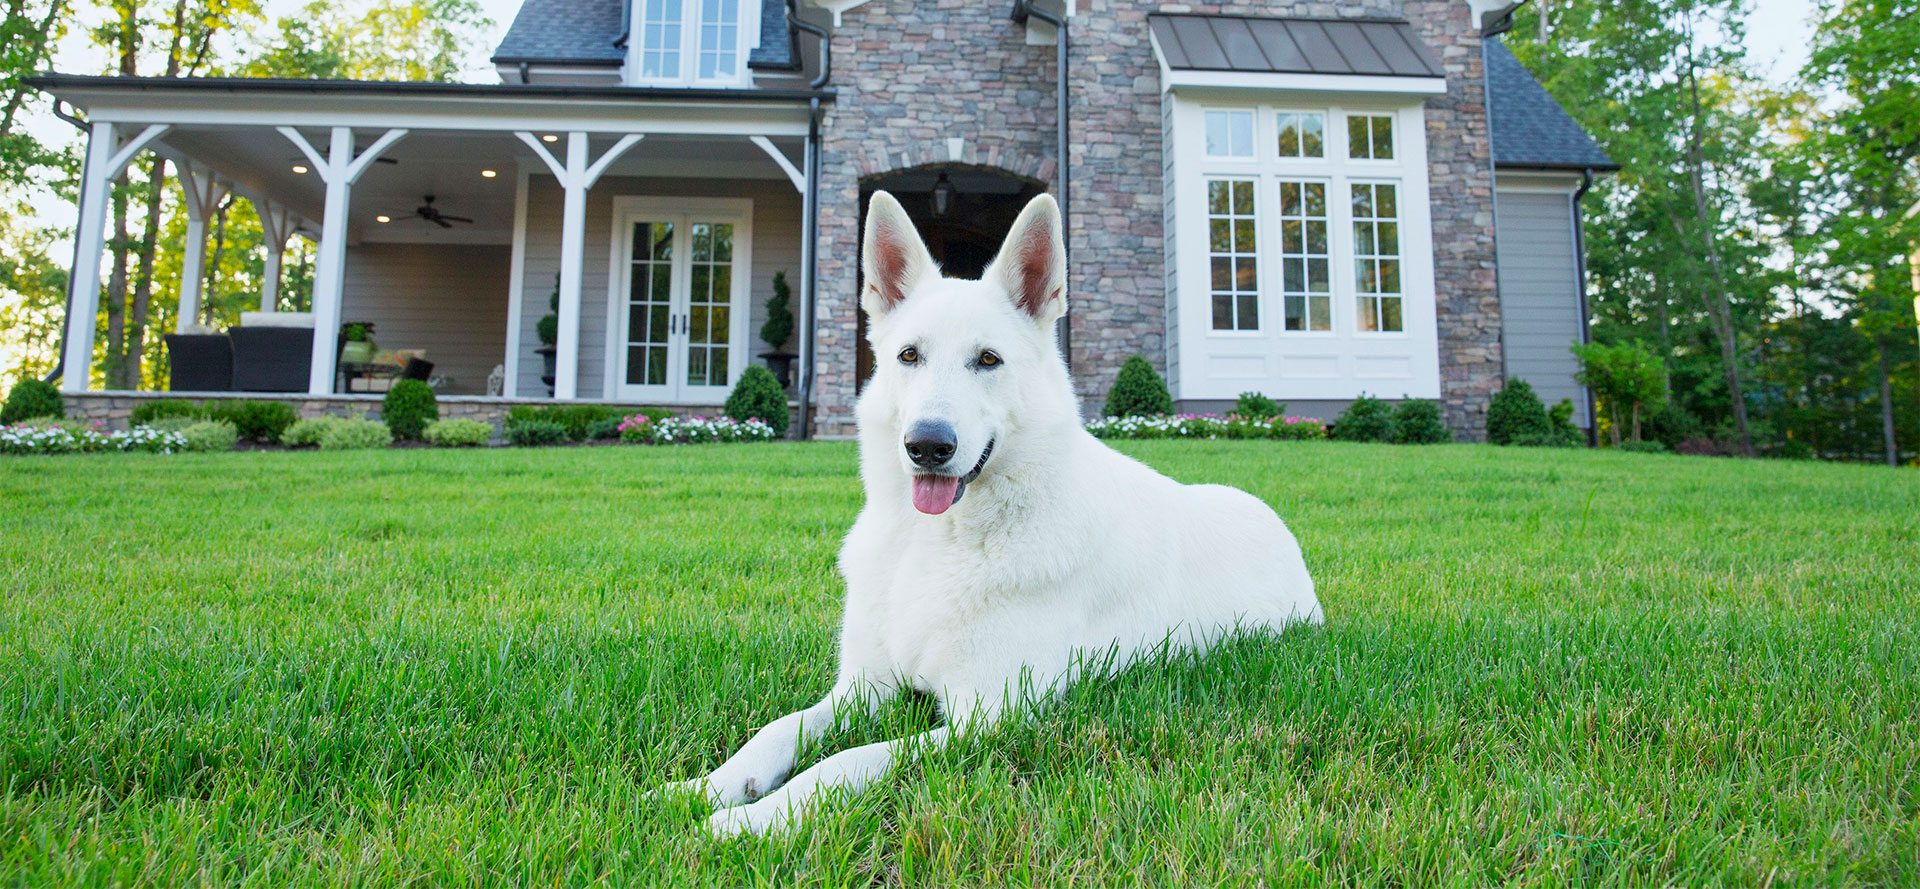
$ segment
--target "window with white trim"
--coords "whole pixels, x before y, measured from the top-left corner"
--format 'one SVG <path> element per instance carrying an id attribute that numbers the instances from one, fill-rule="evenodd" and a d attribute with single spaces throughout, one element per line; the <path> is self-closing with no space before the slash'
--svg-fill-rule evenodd
<path id="1" fill-rule="evenodd" d="M 633 25 L 628 38 L 631 45 L 630 82 L 647 85 L 684 85 L 721 86 L 744 85 L 747 79 L 744 61 L 757 36 L 743 24 L 758 13 L 756 0 L 629 0 L 634 3 Z"/>
<path id="2" fill-rule="evenodd" d="M 1258 330 L 1258 244 L 1254 181 L 1243 179 L 1217 179 L 1208 181 L 1209 274 L 1211 283 L 1212 327 L 1216 330 Z"/>
<path id="3" fill-rule="evenodd" d="M 1254 155 L 1254 113 L 1250 111 L 1206 111 L 1206 129 L 1207 153 L 1209 157 L 1253 159 Z"/>
<path id="4" fill-rule="evenodd" d="M 1348 142 L 1349 148 L 1348 157 L 1352 159 L 1391 160 L 1395 157 L 1393 138 L 1393 117 L 1384 115 L 1355 115 L 1347 117 Z"/>
<path id="5" fill-rule="evenodd" d="M 1276 114 L 1277 152 L 1279 158 L 1305 158 L 1318 159 L 1324 157 L 1324 140 L 1325 118 L 1323 114 L 1315 112 L 1281 112 Z"/>
<path id="6" fill-rule="evenodd" d="M 1284 330 L 1293 331 L 1327 331 L 1331 329 L 1332 303 L 1329 244 L 1329 224 L 1325 181 L 1283 181 L 1278 182 Z"/>
<path id="7" fill-rule="evenodd" d="M 1398 215 L 1398 187 L 1389 183 L 1352 183 L 1351 188 L 1356 296 L 1358 303 L 1357 330 L 1364 332 L 1400 332 L 1404 330 Z"/>

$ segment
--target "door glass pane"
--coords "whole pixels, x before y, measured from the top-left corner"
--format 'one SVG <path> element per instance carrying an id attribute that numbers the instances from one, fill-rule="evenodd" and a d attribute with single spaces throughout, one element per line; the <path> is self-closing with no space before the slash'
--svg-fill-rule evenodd
<path id="1" fill-rule="evenodd" d="M 665 366 L 671 284 L 671 244 L 674 234 L 672 223 L 638 222 L 633 224 L 632 259 L 629 273 L 626 383 L 632 385 L 663 385 L 668 383 Z"/>
<path id="2" fill-rule="evenodd" d="M 729 223 L 693 222 L 691 232 L 688 355 L 686 384 L 692 386 L 724 386 L 729 384 L 727 347 L 730 343 L 730 314 L 734 226 Z"/>

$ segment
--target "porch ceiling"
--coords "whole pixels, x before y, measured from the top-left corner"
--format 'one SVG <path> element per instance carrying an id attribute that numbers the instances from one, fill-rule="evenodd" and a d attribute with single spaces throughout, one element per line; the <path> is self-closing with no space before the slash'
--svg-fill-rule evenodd
<path id="1" fill-rule="evenodd" d="M 546 165 L 509 132 L 414 131 L 383 153 L 383 162 L 373 164 L 353 187 L 348 234 L 351 243 L 511 244 L 517 172 L 524 169 L 537 179 L 552 179 Z M 240 186 L 239 191 L 248 198 L 265 198 L 290 207 L 309 221 L 304 231 L 314 235 L 323 216 L 325 185 L 314 172 L 296 173 L 294 167 L 311 165 L 298 149 L 271 126 L 176 126 L 159 140 L 168 156 L 194 160 Z M 764 152 L 742 136 L 699 137 L 660 135 L 643 139 L 609 168 L 606 176 L 785 180 L 785 173 Z M 447 229 L 412 216 L 429 193 L 442 213 L 476 220 Z M 778 138 L 772 142 L 798 164 L 802 148 L 800 139 Z M 363 149 L 384 131 L 356 130 L 356 144 Z M 604 151 L 617 137 L 594 137 L 592 153 Z M 324 132 L 311 130 L 304 133 L 314 144 L 324 144 Z M 392 221 L 379 224 L 377 216 L 388 215 Z"/>

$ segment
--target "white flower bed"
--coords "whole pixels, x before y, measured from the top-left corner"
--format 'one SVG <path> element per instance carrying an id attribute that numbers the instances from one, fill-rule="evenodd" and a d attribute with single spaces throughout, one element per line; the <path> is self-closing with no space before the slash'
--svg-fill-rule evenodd
<path id="1" fill-rule="evenodd" d="M 772 426 L 758 419 L 739 421 L 726 417 L 669 417 L 653 421 L 644 414 L 634 414 L 618 426 L 622 442 L 654 445 L 770 441 L 777 436 Z"/>
<path id="2" fill-rule="evenodd" d="M 1226 416 L 1182 414 L 1172 415 L 1106 417 L 1088 422 L 1086 428 L 1096 437 L 1107 439 L 1206 438 L 1310 440 L 1327 438 L 1326 424 L 1316 419 L 1299 417 L 1250 417 L 1232 414 Z"/>
<path id="3" fill-rule="evenodd" d="M 78 424 L 55 425 L 17 424 L 0 428 L 0 454 L 19 455 L 111 452 L 142 452 L 164 454 L 176 453 L 185 449 L 185 438 L 179 433 L 140 427 L 124 432 L 105 432 L 97 423 L 92 427 L 74 427 Z"/>

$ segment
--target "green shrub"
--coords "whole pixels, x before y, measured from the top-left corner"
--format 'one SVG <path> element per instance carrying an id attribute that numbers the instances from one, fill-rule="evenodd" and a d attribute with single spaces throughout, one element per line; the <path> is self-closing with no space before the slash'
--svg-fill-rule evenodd
<path id="1" fill-rule="evenodd" d="M 1261 393 L 1249 391 L 1241 393 L 1238 397 L 1234 413 L 1242 417 L 1257 418 L 1272 418 L 1282 416 L 1286 405 L 1277 402 Z"/>
<path id="2" fill-rule="evenodd" d="M 318 437 L 318 445 L 321 450 L 338 450 L 384 448 L 390 446 L 394 438 L 385 423 L 371 420 L 337 418 L 324 426 Z"/>
<path id="3" fill-rule="evenodd" d="M 1408 398 L 1400 403 L 1394 414 L 1395 441 L 1404 444 L 1422 444 L 1443 443 L 1451 441 L 1451 433 L 1444 425 L 1438 405 L 1432 401 Z"/>
<path id="4" fill-rule="evenodd" d="M 1643 438 L 1659 442 L 1676 451 L 1681 443 L 1704 434 L 1705 430 L 1699 420 L 1685 408 L 1675 401 L 1669 400 L 1647 417 L 1642 430 Z"/>
<path id="5" fill-rule="evenodd" d="M 725 416 L 737 421 L 758 419 L 772 426 L 777 437 L 785 437 L 790 419 L 785 390 L 768 368 L 758 365 L 750 365 L 740 377 L 725 403 Z"/>
<path id="6" fill-rule="evenodd" d="M 203 420 L 192 423 L 179 431 L 185 442 L 185 450 L 195 452 L 220 452 L 232 450 L 239 439 L 239 433 L 232 423 L 222 420 Z"/>
<path id="7" fill-rule="evenodd" d="M 242 438 L 263 443 L 278 442 L 283 434 L 298 418 L 297 412 L 291 405 L 281 402 L 268 402 L 242 400 L 221 404 L 209 404 L 204 413 L 210 419 L 221 420 L 231 423 Z"/>
<path id="8" fill-rule="evenodd" d="M 791 302 L 791 289 L 785 277 L 784 271 L 776 272 L 772 280 L 773 295 L 766 301 L 767 318 L 760 331 L 761 338 L 772 350 L 782 349 L 790 338 L 794 328 L 794 317 L 789 307 Z"/>
<path id="9" fill-rule="evenodd" d="M 510 421 L 505 428 L 505 437 L 512 445 L 525 447 L 558 445 L 570 439 L 567 428 L 556 421 L 540 419 L 528 419 L 516 422 Z"/>
<path id="10" fill-rule="evenodd" d="M 656 420 L 670 416 L 670 412 L 661 409 L 624 407 L 591 404 L 541 406 L 521 405 L 510 408 L 507 418 L 507 426 L 535 420 L 557 423 L 565 430 L 568 438 L 575 441 L 584 441 L 598 438 L 603 430 L 597 426 L 604 420 L 612 419 L 616 428 L 620 420 L 635 414 L 645 414 Z M 618 437 L 616 433 L 603 437 Z"/>
<path id="11" fill-rule="evenodd" d="M 1531 433 L 1516 438 L 1508 442 L 1509 446 L 1526 447 L 1577 447 L 1581 442 L 1577 439 L 1570 439 L 1558 431 L 1543 433 Z"/>
<path id="12" fill-rule="evenodd" d="M 207 421 L 199 418 L 186 416 L 168 416 L 152 420 L 143 424 L 137 424 L 136 428 L 142 427 L 164 432 L 181 432 L 190 427 Z"/>
<path id="13" fill-rule="evenodd" d="M 1173 413 L 1173 403 L 1165 383 L 1143 356 L 1135 355 L 1126 360 L 1119 372 L 1105 404 L 1104 415 L 1112 417 L 1149 416 Z"/>
<path id="14" fill-rule="evenodd" d="M 491 440 L 493 433 L 492 424 L 483 421 L 471 419 L 448 419 L 431 422 L 424 427 L 423 434 L 424 440 L 434 445 L 443 447 L 484 446 Z"/>
<path id="15" fill-rule="evenodd" d="M 1356 399 L 1334 420 L 1331 437 L 1343 441 L 1378 442 L 1392 442 L 1396 440 L 1397 433 L 1393 410 L 1386 402 L 1363 393 Z"/>
<path id="16" fill-rule="evenodd" d="M 1634 441 L 1630 440 L 1621 443 L 1615 447 L 1621 451 L 1635 453 L 1666 453 L 1670 450 L 1663 444 L 1657 441 L 1644 440 Z"/>
<path id="17" fill-rule="evenodd" d="M 292 424 L 283 432 L 280 440 L 282 444 L 291 447 L 315 446 L 319 444 L 322 433 L 334 423 L 338 422 L 340 418 L 328 416 L 313 418 L 301 419 Z"/>
<path id="18" fill-rule="evenodd" d="M 1489 408 L 1487 424 L 1488 441 L 1497 445 L 1515 444 L 1517 439 L 1552 436 L 1554 429 L 1544 406 L 1529 384 L 1516 378 L 1508 381 L 1505 387 L 1492 398 Z"/>
<path id="19" fill-rule="evenodd" d="M 587 440 L 596 441 L 619 439 L 621 432 L 620 427 L 625 418 L 621 417 L 607 417 L 594 421 L 587 429 Z"/>
<path id="20" fill-rule="evenodd" d="M 181 399 L 159 399 L 144 402 L 135 406 L 130 415 L 130 425 L 135 426 L 152 425 L 153 421 L 169 418 L 207 419 L 207 409 L 197 402 Z"/>
<path id="21" fill-rule="evenodd" d="M 24 378 L 12 387 L 0 409 L 0 425 L 11 424 L 30 418 L 46 416 L 64 417 L 65 413 L 63 400 L 58 390 L 47 382 L 32 378 Z"/>
<path id="22" fill-rule="evenodd" d="M 1584 432 L 1572 421 L 1576 409 L 1571 399 L 1562 399 L 1548 409 L 1549 421 L 1555 434 L 1563 440 L 1565 446 L 1574 447 L 1583 446 L 1586 441 Z"/>
<path id="23" fill-rule="evenodd" d="M 1640 440 L 1642 419 L 1650 412 L 1657 411 L 1666 400 L 1668 379 L 1665 367 L 1659 356 L 1636 343 L 1608 345 L 1591 343 L 1571 347 L 1582 367 L 1574 379 L 1593 391 L 1607 411 L 1610 421 L 1608 429 L 1610 439 L 1617 445 L 1623 430 L 1630 430 L 1632 439 Z"/>
<path id="24" fill-rule="evenodd" d="M 393 384 L 384 397 L 382 405 L 382 418 L 395 439 L 419 441 L 426 425 L 438 419 L 437 398 L 429 385 L 421 380 L 403 379 Z"/>

